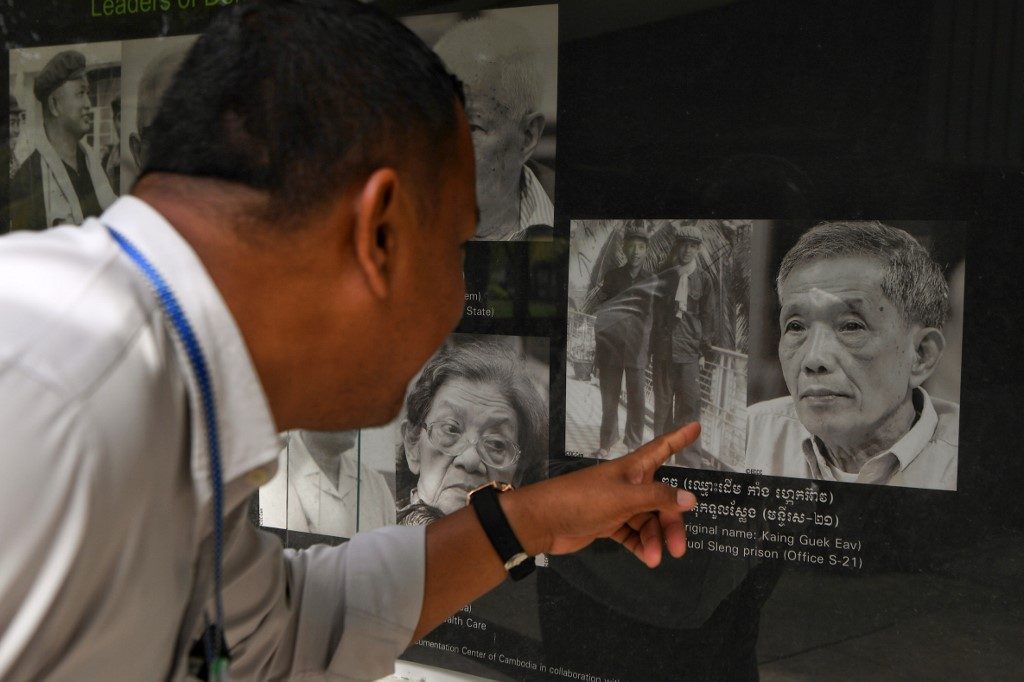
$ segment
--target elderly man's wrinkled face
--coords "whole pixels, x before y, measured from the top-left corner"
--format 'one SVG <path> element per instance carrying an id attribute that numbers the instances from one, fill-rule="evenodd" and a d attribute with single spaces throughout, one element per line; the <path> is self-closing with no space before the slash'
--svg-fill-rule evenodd
<path id="1" fill-rule="evenodd" d="M 52 110 L 60 124 L 75 135 L 80 138 L 89 133 L 92 127 L 92 106 L 90 101 L 88 80 L 83 77 L 76 80 L 67 81 L 57 88 L 51 95 Z"/>
<path id="2" fill-rule="evenodd" d="M 526 131 L 510 105 L 500 100 L 485 82 L 474 87 L 467 85 L 467 114 L 471 129 L 476 160 L 477 201 L 479 205 L 481 226 L 488 226 L 506 222 L 510 216 L 518 222 L 520 187 L 522 168 L 526 160 L 522 151 L 527 144 Z"/>
<path id="3" fill-rule="evenodd" d="M 407 426 L 404 436 L 407 459 L 411 470 L 418 475 L 417 491 L 420 501 L 435 507 L 448 514 L 465 506 L 468 492 L 492 479 L 512 483 L 517 459 L 518 421 L 514 407 L 498 387 L 490 383 L 454 378 L 444 383 L 434 396 L 424 424 L 419 427 Z"/>
<path id="4" fill-rule="evenodd" d="M 786 382 L 802 424 L 831 447 L 856 448 L 890 428 L 895 415 L 911 401 L 911 389 L 924 380 L 911 378 L 915 357 L 915 326 L 906 324 L 898 308 L 882 292 L 883 265 L 874 259 L 849 257 L 818 260 L 796 267 L 782 284 L 780 292 L 781 303 L 779 354 Z"/>
<path id="5" fill-rule="evenodd" d="M 643 262 L 646 256 L 647 250 L 647 242 L 641 239 L 626 239 L 623 243 L 623 252 L 626 257 L 628 265 L 633 268 L 639 267 Z"/>

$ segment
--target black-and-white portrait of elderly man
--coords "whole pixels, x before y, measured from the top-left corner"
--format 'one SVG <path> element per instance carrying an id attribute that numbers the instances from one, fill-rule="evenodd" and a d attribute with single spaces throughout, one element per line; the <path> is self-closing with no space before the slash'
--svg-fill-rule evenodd
<path id="1" fill-rule="evenodd" d="M 545 128 L 545 116 L 539 109 L 545 85 L 540 73 L 537 51 L 530 35 L 516 23 L 492 17 L 482 17 L 458 23 L 440 38 L 434 48 L 449 70 L 463 82 L 466 96 L 466 112 L 470 123 L 476 159 L 477 196 L 480 216 L 476 239 L 492 241 L 550 238 L 554 215 L 552 199 L 545 187 L 554 185 L 552 170 L 530 162 Z"/>
<path id="2" fill-rule="evenodd" d="M 747 451 L 748 468 L 767 474 L 824 480 L 947 490 L 956 490 L 959 405 L 929 396 L 923 386 L 942 357 L 945 343 L 942 330 L 949 313 L 949 290 L 940 267 L 909 233 L 877 222 L 832 222 L 820 224 L 804 234 L 783 259 L 776 283 L 781 306 L 779 356 L 789 395 L 750 406 Z"/>
<path id="3" fill-rule="evenodd" d="M 491 480 L 520 486 L 543 479 L 545 475 L 548 443 L 548 414 L 546 404 L 531 380 L 524 360 L 512 349 L 496 343 L 472 343 L 446 346 L 428 362 L 408 395 L 396 460 L 398 524 L 423 525 L 466 506 L 468 492 Z"/>

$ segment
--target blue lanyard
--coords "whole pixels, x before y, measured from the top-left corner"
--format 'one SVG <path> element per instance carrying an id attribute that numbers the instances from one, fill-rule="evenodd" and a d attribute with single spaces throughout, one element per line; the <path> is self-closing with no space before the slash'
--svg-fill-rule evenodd
<path id="1" fill-rule="evenodd" d="M 165 314 L 172 324 L 185 350 L 199 389 L 207 434 L 212 490 L 214 548 L 213 553 L 213 572 L 216 619 L 212 627 L 207 629 L 205 636 L 206 655 L 209 678 L 216 680 L 227 679 L 229 653 L 224 637 L 224 624 L 221 588 L 222 580 L 223 520 L 223 486 L 218 425 L 211 378 L 206 360 L 200 344 L 186 315 L 166 280 L 141 252 L 125 237 L 113 228 L 106 226 L 115 241 L 134 263 L 149 282 Z"/>

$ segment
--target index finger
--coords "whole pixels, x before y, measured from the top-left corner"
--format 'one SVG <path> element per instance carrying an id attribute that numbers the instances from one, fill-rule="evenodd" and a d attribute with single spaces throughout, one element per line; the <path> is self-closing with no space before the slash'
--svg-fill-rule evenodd
<path id="1" fill-rule="evenodd" d="M 665 462 L 672 454 L 696 441 L 700 434 L 701 428 L 699 422 L 692 422 L 675 430 L 664 434 L 636 450 L 631 456 L 639 460 L 644 474 L 651 473 Z"/>

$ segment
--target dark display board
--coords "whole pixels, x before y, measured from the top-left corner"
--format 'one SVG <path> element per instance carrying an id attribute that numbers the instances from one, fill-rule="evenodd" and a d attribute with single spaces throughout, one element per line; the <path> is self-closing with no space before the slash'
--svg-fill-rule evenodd
<path id="1" fill-rule="evenodd" d="M 1024 253 L 1024 6 L 1009 1 L 573 1 L 551 2 L 380 1 L 433 47 L 464 83 L 476 150 L 480 230 L 466 257 L 466 316 L 412 387 L 403 414 L 389 426 L 349 433 L 289 433 L 278 478 L 262 489 L 253 513 L 291 547 L 342 541 L 356 532 L 392 523 L 423 524 L 464 505 L 464 491 L 494 477 L 520 485 L 619 456 L 671 425 L 699 417 L 704 429 L 700 443 L 675 454 L 658 478 L 696 494 L 686 557 L 649 571 L 613 543 L 599 543 L 574 556 L 540 558 L 538 572 L 472 603 L 405 653 L 407 660 L 496 680 L 614 680 L 1019 677 L 1024 620 L 1024 503 L 1024 465 L 1015 433 L 1023 385 L 1018 264 Z M 2 228 L 40 229 L 99 210 L 131 186 L 145 151 L 145 129 L 176 61 L 224 0 L 13 0 L 1 14 L 10 105 L 9 183 L 0 183 Z M 55 58 L 85 62 L 82 89 L 61 103 L 82 144 L 85 174 L 73 177 L 55 162 L 41 117 Z"/>

